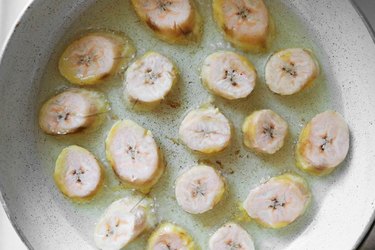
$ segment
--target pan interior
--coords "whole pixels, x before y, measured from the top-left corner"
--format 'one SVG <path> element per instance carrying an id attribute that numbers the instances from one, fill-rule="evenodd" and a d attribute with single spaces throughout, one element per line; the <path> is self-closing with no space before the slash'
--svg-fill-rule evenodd
<path id="1" fill-rule="evenodd" d="M 331 102 L 333 87 L 326 81 L 325 74 L 330 74 L 329 70 L 323 67 L 321 76 L 311 89 L 290 97 L 281 97 L 271 93 L 264 84 L 264 66 L 271 53 L 284 48 L 300 47 L 310 49 L 316 53 L 318 60 L 322 62 L 326 61 L 326 56 L 315 42 L 312 36 L 296 14 L 280 1 L 266 1 L 277 28 L 276 38 L 268 53 L 257 55 L 248 53 L 244 54 L 255 65 L 259 75 L 259 79 L 254 93 L 248 98 L 238 101 L 226 101 L 220 98 L 213 98 L 202 86 L 199 78 L 201 65 L 205 57 L 218 50 L 232 50 L 243 53 L 232 48 L 224 39 L 213 20 L 211 10 L 210 1 L 199 1 L 198 6 L 200 13 L 204 14 L 203 38 L 201 43 L 184 46 L 169 45 L 157 39 L 135 14 L 130 1 L 116 0 L 99 1 L 84 12 L 69 29 L 53 54 L 45 71 L 38 100 L 43 102 L 56 93 L 71 86 L 60 75 L 56 66 L 62 50 L 75 38 L 88 29 L 110 29 L 124 32 L 133 40 L 139 56 L 150 50 L 160 52 L 175 61 L 181 73 L 181 80 L 177 87 L 154 112 L 137 112 L 123 101 L 122 78 L 118 77 L 110 82 L 94 87 L 107 95 L 112 105 L 112 111 L 108 115 L 104 126 L 95 132 L 56 138 L 39 134 L 39 150 L 44 159 L 44 170 L 47 176 L 51 178 L 55 160 L 62 148 L 74 144 L 82 146 L 93 152 L 105 164 L 107 177 L 105 190 L 89 204 L 73 204 L 63 198 L 59 193 L 54 200 L 62 205 L 67 221 L 76 225 L 81 235 L 91 243 L 95 222 L 109 204 L 127 193 L 120 185 L 104 156 L 104 141 L 107 133 L 114 122 L 120 119 L 131 119 L 151 130 L 163 150 L 167 164 L 166 172 L 149 195 L 155 199 L 161 220 L 174 222 L 186 228 L 203 249 L 208 249 L 207 240 L 214 231 L 224 223 L 239 219 L 239 203 L 245 199 L 250 189 L 272 176 L 287 172 L 295 172 L 308 179 L 314 194 L 314 201 L 306 214 L 291 226 L 278 231 L 261 228 L 254 223 L 241 223 L 253 237 L 257 247 L 261 249 L 273 246 L 279 249 L 286 246 L 303 232 L 309 225 L 319 207 L 318 203 L 325 195 L 323 191 L 330 182 L 317 185 L 312 179 L 295 168 L 293 150 L 299 132 L 306 122 L 316 114 L 329 109 L 341 109 Z M 235 130 L 234 140 L 229 149 L 222 153 L 211 157 L 195 155 L 180 144 L 176 144 L 179 124 L 188 111 L 210 101 L 219 108 L 233 123 Z M 187 214 L 177 205 L 174 195 L 174 181 L 185 170 L 201 161 L 208 162 L 223 173 L 227 180 L 228 190 L 224 200 L 211 211 L 202 215 L 194 216 Z M 244 118 L 252 112 L 261 109 L 273 109 L 287 120 L 290 126 L 290 135 L 283 149 L 274 156 L 266 156 L 258 155 L 245 149 L 242 142 L 241 126 Z M 128 249 L 144 249 L 149 234 L 145 234 L 131 245 Z"/>

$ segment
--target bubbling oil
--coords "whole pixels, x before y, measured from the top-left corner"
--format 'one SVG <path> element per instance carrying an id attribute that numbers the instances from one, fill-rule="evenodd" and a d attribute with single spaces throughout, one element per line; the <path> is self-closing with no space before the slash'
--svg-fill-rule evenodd
<path id="1" fill-rule="evenodd" d="M 286 172 L 294 172 L 306 178 L 314 193 L 314 200 L 324 199 L 323 187 L 317 181 L 296 169 L 294 159 L 294 147 L 302 126 L 316 114 L 334 108 L 330 102 L 332 91 L 327 82 L 324 69 L 313 87 L 293 96 L 284 97 L 273 94 L 264 83 L 264 68 L 267 60 L 272 53 L 284 48 L 300 47 L 310 49 L 317 55 L 318 61 L 325 62 L 326 55 L 319 50 L 319 45 L 297 14 L 293 12 L 292 4 L 281 0 L 266 0 L 276 28 L 275 39 L 267 53 L 259 54 L 244 53 L 232 47 L 223 37 L 212 18 L 211 1 L 205 0 L 197 0 L 197 6 L 203 18 L 203 35 L 201 41 L 187 46 L 169 44 L 159 40 L 152 33 L 138 18 L 128 0 L 100 0 L 82 13 L 68 30 L 52 55 L 43 77 L 39 96 L 40 106 L 50 97 L 71 85 L 59 74 L 57 66 L 59 58 L 67 45 L 76 38 L 89 29 L 99 30 L 106 29 L 124 32 L 133 42 L 137 50 L 137 58 L 148 51 L 157 51 L 174 61 L 180 70 L 180 81 L 167 98 L 161 105 L 151 112 L 140 112 L 125 104 L 123 97 L 123 79 L 121 75 L 93 88 L 103 92 L 111 102 L 111 110 L 106 116 L 105 122 L 97 130 L 79 134 L 59 137 L 47 136 L 40 132 L 39 141 L 39 152 L 43 156 L 46 178 L 52 178 L 55 160 L 63 148 L 75 144 L 83 147 L 95 154 L 105 167 L 106 171 L 105 186 L 91 202 L 83 204 L 72 203 L 66 199 L 53 186 L 54 201 L 61 205 L 61 212 L 66 219 L 89 244 L 93 245 L 93 230 L 99 217 L 110 203 L 133 191 L 124 189 L 114 174 L 106 159 L 104 142 L 108 132 L 113 124 L 119 119 L 130 119 L 152 131 L 164 154 L 166 165 L 166 171 L 150 193 L 150 197 L 154 198 L 160 220 L 172 222 L 182 226 L 188 231 L 202 249 L 208 249 L 208 238 L 224 223 L 237 220 L 242 217 L 239 205 L 246 197 L 250 189 L 271 177 Z M 219 50 L 235 51 L 247 57 L 256 67 L 259 77 L 254 92 L 244 100 L 230 101 L 211 96 L 202 86 L 199 75 L 202 63 L 208 55 Z M 230 147 L 223 152 L 214 156 L 205 156 L 194 154 L 178 142 L 178 130 L 180 122 L 188 111 L 212 100 L 232 123 L 234 128 L 234 136 Z M 227 180 L 227 191 L 224 198 L 213 210 L 201 215 L 191 215 L 183 211 L 177 204 L 174 194 L 174 182 L 183 171 L 199 162 L 205 162 L 220 170 Z M 242 141 L 241 125 L 247 115 L 258 109 L 272 109 L 289 122 L 289 136 L 283 148 L 273 156 L 259 155 L 244 148 Z M 281 249 L 286 247 L 308 227 L 320 205 L 314 201 L 306 214 L 285 229 L 277 230 L 264 229 L 253 222 L 244 221 L 239 222 L 252 236 L 258 249 Z M 150 233 L 146 233 L 129 245 L 128 249 L 144 249 Z"/>

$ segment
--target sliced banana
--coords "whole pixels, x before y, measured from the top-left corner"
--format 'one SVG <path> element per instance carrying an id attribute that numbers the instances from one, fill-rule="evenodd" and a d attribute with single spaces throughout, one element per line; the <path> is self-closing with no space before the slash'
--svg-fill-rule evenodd
<path id="1" fill-rule="evenodd" d="M 151 132 L 143 128 L 134 122 L 129 120 L 125 120 L 116 123 L 110 131 L 106 140 L 106 152 L 107 158 L 116 174 L 127 186 L 137 189 L 142 192 L 148 193 L 153 185 L 155 185 L 161 176 L 164 170 L 164 165 L 161 153 L 155 141 Z"/>
<path id="2" fill-rule="evenodd" d="M 54 175 L 54 179 L 58 187 L 63 194 L 72 199 L 77 201 L 90 199 L 92 197 L 96 194 L 104 180 L 104 171 L 94 156 L 87 150 L 78 146 L 69 146 L 62 151 L 58 157 L 56 164 Z"/>
<path id="3" fill-rule="evenodd" d="M 213 168 L 209 166 L 205 165 L 200 165 L 193 167 L 179 177 L 176 182 L 175 193 L 176 198 L 179 205 L 187 212 L 193 214 L 201 214 L 210 210 L 221 200 L 225 191 L 225 185 L 224 178 Z"/>
<path id="4" fill-rule="evenodd" d="M 284 141 L 287 135 L 288 131 L 288 125 L 286 121 L 272 110 L 261 110 L 253 113 L 248 117 L 246 119 L 243 125 L 242 130 L 244 134 L 244 143 L 248 148 L 253 149 L 260 153 L 273 154 L 280 150 L 284 144 Z"/>
<path id="5" fill-rule="evenodd" d="M 238 99 L 247 97 L 253 90 L 256 84 L 257 74 L 254 67 L 245 57 L 229 51 L 221 51 L 212 54 L 205 59 L 202 69 L 201 76 L 203 84 L 212 92 L 217 95 L 230 100 Z"/>
<path id="6" fill-rule="evenodd" d="M 211 237 L 209 241 L 209 249 L 212 250 L 253 250 L 255 249 L 253 241 L 251 237 L 243 228 L 238 225 L 234 223 L 227 223 L 222 227 L 215 232 Z"/>
<path id="7" fill-rule="evenodd" d="M 135 48 L 129 39 L 123 34 L 112 32 L 93 32 L 82 37 L 70 44 L 63 53 L 59 62 L 59 69 L 61 74 L 71 83 L 81 85 L 90 85 L 100 83 L 104 80 L 116 74 L 124 68 L 134 56 L 136 51 Z"/>
<path id="8" fill-rule="evenodd" d="M 217 24 L 223 31 L 227 39 L 235 46 L 246 51 L 260 52 L 266 49 L 271 33 L 271 23 L 268 10 L 263 0 L 213 0 L 213 7 L 214 17 Z"/>
<path id="9" fill-rule="evenodd" d="M 349 147 L 349 128 L 342 116 L 338 113 L 333 111 L 327 111 L 314 117 L 303 130 L 299 138 L 299 141 L 297 145 L 296 154 L 297 166 L 303 170 L 316 175 L 325 175 L 331 173 L 338 165 L 344 161 L 348 153 Z"/>
<path id="10" fill-rule="evenodd" d="M 45 133 L 53 135 L 63 135 L 78 132 L 86 128 L 93 126 L 99 119 L 100 115 L 106 112 L 110 109 L 109 104 L 104 95 L 98 92 L 74 88 L 68 90 L 53 97 L 42 106 L 39 116 L 39 124 L 41 128 Z"/>
<path id="11" fill-rule="evenodd" d="M 313 83 L 320 73 L 319 66 L 317 62 L 312 55 L 311 51 L 304 49 L 295 48 L 283 50 L 272 55 L 266 65 L 265 73 L 266 83 L 272 92 L 282 95 L 291 95 L 299 92 Z"/>
<path id="12" fill-rule="evenodd" d="M 227 118 L 216 108 L 210 105 L 208 105 L 192 111 L 184 118 L 179 129 L 179 136 L 183 143 L 192 150 L 207 154 L 219 152 L 226 148 L 229 144 L 232 137 L 231 126 Z"/>
<path id="13" fill-rule="evenodd" d="M 104 250 L 120 250 L 141 234 L 155 227 L 157 220 L 155 212 L 153 207 L 153 203 L 151 199 L 135 195 L 133 196 L 128 196 L 111 204 L 106 210 L 98 222 L 95 229 L 94 236 L 95 242 L 98 248 Z"/>
<path id="14" fill-rule="evenodd" d="M 200 34 L 200 28 L 201 24 L 200 17 L 195 7 L 193 0 L 132 0 L 136 12 L 141 19 L 143 21 L 151 28 L 160 39 L 170 43 L 185 43 L 189 41 L 193 41 L 198 39 Z"/>
<path id="15" fill-rule="evenodd" d="M 272 178 L 265 183 L 250 191 L 249 195 L 243 204 L 243 206 L 249 216 L 265 227 L 276 228 L 281 228 L 286 226 L 293 222 L 304 213 L 311 199 L 311 195 L 306 182 L 300 177 L 289 174 L 285 174 L 280 176 Z"/>
<path id="16" fill-rule="evenodd" d="M 164 56 L 155 52 L 149 52 L 133 63 L 126 71 L 125 88 L 125 95 L 129 101 L 135 104 L 139 104 L 145 106 L 154 107 L 162 101 L 171 90 L 178 80 L 178 71 L 172 62 Z"/>
<path id="17" fill-rule="evenodd" d="M 192 250 L 196 249 L 195 244 L 191 236 L 182 228 L 176 225 L 169 223 L 164 223 L 158 227 L 152 234 L 148 242 L 147 250 Z"/>

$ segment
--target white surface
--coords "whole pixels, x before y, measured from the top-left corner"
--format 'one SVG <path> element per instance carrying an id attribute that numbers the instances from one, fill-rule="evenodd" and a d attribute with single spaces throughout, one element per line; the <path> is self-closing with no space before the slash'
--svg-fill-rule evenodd
<path id="1" fill-rule="evenodd" d="M 20 239 L 10 223 L 2 207 L 0 209 L 0 250 L 25 250 L 27 249 L 24 244 Z"/>
<path id="2" fill-rule="evenodd" d="M 4 47 L 6 38 L 15 25 L 15 23 L 25 7 L 32 0 L 0 0 L 0 51 Z M 0 250 L 25 250 L 27 249 L 23 242 L 22 242 L 13 228 L 6 214 L 1 205 L 0 206 Z"/>
<path id="3" fill-rule="evenodd" d="M 32 0 L 0 0 L 0 48 L 2 48 L 6 38 L 9 33 L 10 32 L 21 13 Z"/>

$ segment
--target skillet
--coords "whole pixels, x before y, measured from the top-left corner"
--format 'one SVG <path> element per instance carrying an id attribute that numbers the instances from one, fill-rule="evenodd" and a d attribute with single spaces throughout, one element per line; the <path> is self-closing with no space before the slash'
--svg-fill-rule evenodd
<path id="1" fill-rule="evenodd" d="M 45 69 L 51 67 L 50 58 L 62 42 L 69 39 L 64 36 L 72 25 L 95 1 L 81 1 L 35 0 L 26 11 L 8 42 L 0 63 L 0 139 L 0 181 L 1 199 L 15 228 L 30 249 L 93 249 L 90 237 L 93 225 L 91 219 L 94 215 L 85 217 L 79 208 L 72 207 L 69 202 L 64 202 L 56 191 L 45 159 L 50 159 L 40 147 L 41 135 L 36 120 L 45 84 Z M 314 201 L 314 212 L 292 230 L 287 230 L 277 235 L 270 233 L 258 237 L 272 236 L 276 239 L 271 246 L 258 241 L 259 248 L 312 249 L 352 249 L 358 246 L 373 221 L 375 206 L 375 170 L 372 166 L 375 156 L 373 143 L 375 118 L 374 112 L 375 100 L 372 96 L 375 91 L 375 46 L 372 38 L 350 1 L 333 0 L 328 2 L 323 0 L 309 1 L 280 1 L 279 3 L 292 11 L 307 28 L 319 51 L 321 67 L 326 70 L 326 80 L 329 84 L 330 107 L 341 112 L 349 124 L 351 132 L 351 148 L 346 162 L 330 176 L 325 178 L 311 178 L 310 183 L 314 192 L 317 196 Z M 92 213 L 99 214 L 103 211 L 99 205 Z M 277 173 L 276 169 L 264 175 Z"/>

